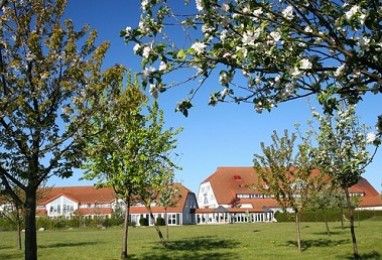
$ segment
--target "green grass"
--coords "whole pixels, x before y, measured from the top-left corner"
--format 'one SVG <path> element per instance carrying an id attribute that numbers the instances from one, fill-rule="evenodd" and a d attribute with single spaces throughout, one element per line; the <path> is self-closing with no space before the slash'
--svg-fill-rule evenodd
<path id="1" fill-rule="evenodd" d="M 296 248 L 295 237 L 295 223 L 267 223 L 216 225 L 206 225 L 170 227 L 170 241 L 165 249 L 161 244 L 153 227 L 141 228 L 131 228 L 129 235 L 129 254 L 132 259 L 220 259 L 224 260 L 233 259 L 237 260 L 244 259 L 352 259 L 352 247 L 349 228 L 342 229 L 339 223 L 330 223 L 331 236 L 326 235 L 324 223 L 302 223 L 303 252 L 299 253 Z M 112 228 L 104 230 L 82 228 L 84 229 L 60 230 L 50 230 L 38 233 L 38 259 L 119 259 L 121 244 L 121 228 Z M 359 251 L 363 259 L 382 259 L 382 221 L 375 220 L 357 223 L 356 231 L 358 242 Z M 0 259 L 23 259 L 23 252 L 16 249 L 16 232 L 0 232 Z M 161 231 L 165 234 L 164 226 Z"/>

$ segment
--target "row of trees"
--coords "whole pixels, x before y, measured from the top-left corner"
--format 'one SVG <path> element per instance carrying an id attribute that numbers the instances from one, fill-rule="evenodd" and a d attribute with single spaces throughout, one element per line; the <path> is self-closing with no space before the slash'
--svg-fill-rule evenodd
<path id="1" fill-rule="evenodd" d="M 290 135 L 286 129 L 284 135 L 280 138 L 276 132 L 272 135 L 272 145 L 266 146 L 262 141 L 261 146 L 264 155 L 254 155 L 254 166 L 259 175 L 260 188 L 263 192 L 274 196 L 281 206 L 285 209 L 292 209 L 295 214 L 296 221 L 297 241 L 298 248 L 301 252 L 301 241 L 299 223 L 302 210 L 309 207 L 322 208 L 328 207 L 342 192 L 345 202 L 342 206 L 347 206 L 350 218 L 350 228 L 353 245 L 354 254 L 358 256 L 358 251 L 354 225 L 354 211 L 355 205 L 349 193 L 349 188 L 358 182 L 367 165 L 371 163 L 381 141 L 373 134 L 367 134 L 367 126 L 359 124 L 354 105 L 344 107 L 334 116 L 329 115 L 323 116 L 316 111 L 312 112 L 319 125 L 318 131 L 310 121 L 310 129 L 304 134 L 297 128 L 298 132 Z M 375 147 L 373 154 L 369 153 L 367 149 L 368 144 Z M 299 135 L 301 139 L 300 144 L 295 144 Z"/>
<path id="2" fill-rule="evenodd" d="M 71 20 L 62 20 L 67 0 L 10 0 L 1 2 L 0 29 L 0 180 L 1 196 L 10 197 L 16 213 L 23 212 L 25 224 L 25 259 L 37 260 L 36 217 L 37 190 L 53 175 L 63 178 L 72 176 L 73 168 L 83 168 L 87 170 L 83 178 L 99 180 L 98 186 L 108 185 L 113 187 L 116 193 L 125 203 L 126 207 L 124 235 L 122 249 L 122 259 L 127 258 L 127 219 L 131 202 L 137 200 L 144 201 L 147 205 L 161 193 L 163 189 L 170 187 L 173 181 L 173 171 L 176 167 L 172 161 L 171 150 L 176 147 L 176 136 L 182 129 L 164 129 L 163 115 L 156 102 L 150 103 L 139 87 L 139 83 L 127 71 L 125 66 L 117 65 L 104 69 L 103 62 L 109 46 L 108 41 L 95 46 L 97 33 L 86 26 L 77 32 Z"/>

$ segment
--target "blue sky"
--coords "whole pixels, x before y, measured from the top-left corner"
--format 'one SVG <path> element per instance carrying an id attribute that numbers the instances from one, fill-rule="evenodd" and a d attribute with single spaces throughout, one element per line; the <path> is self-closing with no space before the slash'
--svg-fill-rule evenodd
<path id="1" fill-rule="evenodd" d="M 193 102 L 194 106 L 190 111 L 189 117 L 185 118 L 182 114 L 174 112 L 176 104 L 185 97 L 189 90 L 184 85 L 163 93 L 159 98 L 160 106 L 165 112 L 165 120 L 168 127 L 184 127 L 184 131 L 178 136 L 178 147 L 175 152 L 180 155 L 174 160 L 184 170 L 176 172 L 176 180 L 181 182 L 192 191 L 197 192 L 200 183 L 216 170 L 220 166 L 252 166 L 253 153 L 261 154 L 260 141 L 270 145 L 270 137 L 274 129 L 280 133 L 286 128 L 293 130 L 295 122 L 304 125 L 311 118 L 310 104 L 315 104 L 315 97 L 288 102 L 280 105 L 270 112 L 256 113 L 250 104 L 220 104 L 215 107 L 208 106 L 208 95 L 211 91 L 207 84 L 197 95 Z M 77 29 L 86 23 L 98 31 L 100 41 L 107 40 L 111 42 L 111 48 L 105 60 L 107 66 L 117 63 L 124 64 L 137 72 L 140 68 L 140 58 L 134 57 L 131 45 L 127 46 L 119 36 L 119 32 L 127 26 L 135 27 L 139 23 L 140 8 L 140 0 L 115 0 L 111 1 L 91 0 L 69 0 L 65 17 L 72 19 Z M 367 95 L 358 105 L 357 110 L 362 122 L 374 128 L 378 114 L 382 114 L 382 95 Z M 372 164 L 368 166 L 364 175 L 378 191 L 382 191 L 382 149 L 377 154 Z M 77 171 L 72 178 L 66 179 L 51 178 L 47 184 L 56 186 L 71 185 L 86 185 L 92 183 L 78 180 L 81 176 L 81 172 Z"/>

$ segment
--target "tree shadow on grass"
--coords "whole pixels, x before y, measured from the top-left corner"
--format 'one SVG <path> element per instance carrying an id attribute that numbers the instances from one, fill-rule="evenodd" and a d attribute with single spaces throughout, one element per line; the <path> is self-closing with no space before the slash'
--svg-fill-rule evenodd
<path id="1" fill-rule="evenodd" d="M 145 254 L 145 259 L 155 260 L 166 259 L 195 259 L 201 260 L 206 259 L 217 259 L 221 260 L 232 259 L 234 255 L 226 252 L 219 252 L 219 250 L 224 249 L 230 249 L 238 247 L 239 245 L 236 241 L 232 240 L 220 239 L 215 236 L 204 236 L 202 237 L 197 237 L 189 239 L 184 239 L 171 241 L 167 242 L 165 247 L 158 243 L 153 246 L 152 250 L 149 254 Z"/>
<path id="2" fill-rule="evenodd" d="M 314 240 L 303 240 L 302 243 L 302 251 L 305 251 L 311 247 L 332 247 L 340 245 L 347 244 L 350 242 L 348 239 L 337 240 L 325 239 L 316 239 Z M 292 245 L 297 247 L 297 241 L 288 240 L 286 244 L 288 246 Z"/>
<path id="3" fill-rule="evenodd" d="M 25 256 L 24 255 L 23 251 L 19 251 L 21 252 L 13 253 L 6 253 L 0 252 L 0 259 L 21 259 Z"/>
<path id="4" fill-rule="evenodd" d="M 95 245 L 100 243 L 98 242 L 69 242 L 65 243 L 57 243 L 45 245 L 39 245 L 38 248 L 49 248 L 66 247 L 77 247 L 91 245 Z"/>
<path id="5" fill-rule="evenodd" d="M 376 251 L 370 251 L 372 252 L 360 254 L 360 258 L 364 260 L 366 259 L 370 259 L 377 260 L 382 259 L 382 257 L 380 253 Z M 348 255 L 342 255 L 335 258 L 339 259 L 354 259 L 354 258 L 353 254 L 346 254 Z"/>
<path id="6" fill-rule="evenodd" d="M 318 235 L 328 235 L 328 233 L 325 231 L 321 232 L 314 232 L 311 234 Z M 338 235 L 343 233 L 345 232 L 338 232 L 330 231 L 329 234 L 331 235 Z"/>

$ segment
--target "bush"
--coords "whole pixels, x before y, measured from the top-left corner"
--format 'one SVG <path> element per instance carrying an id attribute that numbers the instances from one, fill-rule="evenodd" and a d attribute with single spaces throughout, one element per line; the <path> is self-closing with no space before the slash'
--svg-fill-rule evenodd
<path id="1" fill-rule="evenodd" d="M 0 217 L 0 231 L 11 231 L 16 230 L 16 226 L 15 223 L 8 219 L 9 218 L 4 217 Z"/>
<path id="2" fill-rule="evenodd" d="M 306 210 L 301 213 L 301 222 L 324 222 L 325 220 L 329 222 L 341 221 L 344 214 L 347 219 L 349 219 L 349 213 L 345 208 L 342 212 L 340 209 L 328 209 L 324 210 Z M 366 220 L 375 218 L 382 217 L 382 211 L 364 210 L 356 210 L 354 213 L 354 219 L 357 221 L 362 220 Z M 276 212 L 275 217 L 278 222 L 294 222 L 295 218 L 294 213 Z"/>
<path id="3" fill-rule="evenodd" d="M 159 216 L 156 220 L 156 225 L 159 226 L 165 226 L 165 222 L 164 218 L 160 217 Z"/>
<path id="4" fill-rule="evenodd" d="M 140 226 L 148 226 L 149 224 L 148 219 L 146 218 L 141 217 L 139 221 Z"/>

